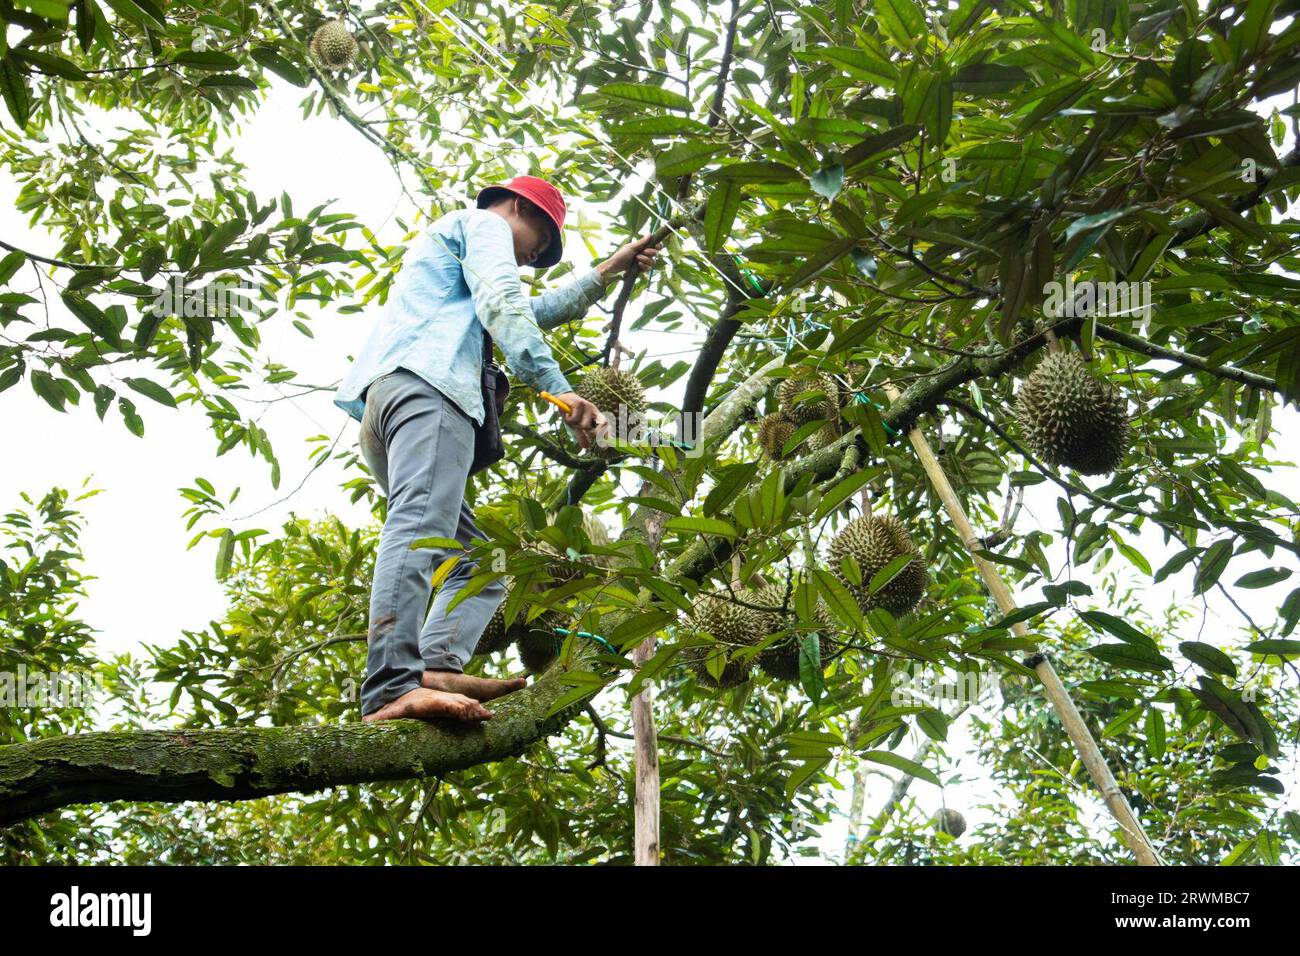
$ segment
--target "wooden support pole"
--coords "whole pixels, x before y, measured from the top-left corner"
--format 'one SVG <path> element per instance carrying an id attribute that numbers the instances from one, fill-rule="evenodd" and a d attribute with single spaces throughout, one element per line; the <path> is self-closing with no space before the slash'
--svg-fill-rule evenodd
<path id="1" fill-rule="evenodd" d="M 654 721 L 653 708 L 655 688 L 653 681 L 645 681 L 640 691 L 631 702 L 633 730 L 635 775 L 634 804 L 634 866 L 658 866 L 660 861 L 660 780 L 657 745 L 657 732 Z M 667 515 L 656 511 L 646 522 L 647 542 L 652 552 L 656 551 L 661 540 Z M 655 654 L 656 642 L 653 634 L 636 647 L 633 653 L 633 661 L 639 668 Z"/>
<path id="2" fill-rule="evenodd" d="M 657 866 L 659 862 L 659 806 L 660 788 L 656 730 L 653 717 L 654 683 L 647 680 L 632 702 L 632 715 L 635 758 L 635 808 L 634 864 L 638 866 Z M 637 646 L 633 654 L 633 662 L 639 667 L 651 658 L 655 651 L 655 640 L 651 636 Z"/>
<path id="3" fill-rule="evenodd" d="M 1120 829 L 1121 836 L 1141 866 L 1161 866 L 1158 855 L 1119 787 L 1094 739 L 1048 658 L 1042 652 L 1032 656 L 1034 671 L 1040 680 L 1047 696 Z M 921 431 L 915 425 L 909 432 L 910 441 L 963 542 L 971 554 L 978 572 L 1005 615 L 1017 609 L 1009 588 L 995 567 L 976 553 L 981 547 L 962 505 Z M 1023 622 L 1012 625 L 1012 631 L 1019 637 L 1028 636 L 1028 629 Z M 892 403 L 898 396 L 898 390 L 887 383 L 885 390 Z"/>

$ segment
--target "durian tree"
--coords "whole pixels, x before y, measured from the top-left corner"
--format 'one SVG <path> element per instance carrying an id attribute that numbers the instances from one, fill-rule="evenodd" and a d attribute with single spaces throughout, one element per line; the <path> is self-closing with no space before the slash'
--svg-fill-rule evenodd
<path id="1" fill-rule="evenodd" d="M 860 761 L 932 778 L 900 753 L 910 730 L 943 740 L 949 721 L 938 708 L 892 705 L 890 679 L 903 666 L 985 670 L 1028 687 L 1016 704 L 1062 747 L 1022 659 L 1033 650 L 1053 655 L 1147 828 L 1181 813 L 1179 832 L 1226 832 L 1159 844 L 1177 862 L 1268 861 L 1295 850 L 1276 794 L 1295 742 L 1292 659 L 1297 656 L 1296 505 L 1283 491 L 1289 449 L 1276 431 L 1300 396 L 1299 289 L 1290 205 L 1300 189 L 1293 100 L 1300 73 L 1295 3 L 743 2 L 614 6 L 539 1 L 523 12 L 491 5 L 121 4 L 5 6 L 3 164 L 20 185 L 19 207 L 63 241 L 52 251 L 2 241 L 0 391 L 27 387 L 64 413 L 86 396 L 147 442 L 142 413 L 203 415 L 220 455 L 242 447 L 280 473 L 271 440 L 237 394 L 256 382 L 294 385 L 295 370 L 263 360 L 260 325 L 288 318 L 309 343 L 313 314 L 326 305 L 363 317 L 380 306 L 421 223 L 465 201 L 473 183 L 522 171 L 546 175 L 602 213 L 588 249 L 665 229 L 669 262 L 648 282 L 630 277 L 609 313 L 547 332 L 567 371 L 608 404 L 703 417 L 695 448 L 577 450 L 533 395 L 511 392 L 509 457 L 473 482 L 482 529 L 478 581 L 509 580 L 498 631 L 475 667 L 507 669 L 516 654 L 540 676 L 474 733 L 404 723 L 363 726 L 339 687 L 364 669 L 365 597 L 375 529 L 287 524 L 281 534 L 221 525 L 224 502 L 211 481 L 190 489 L 192 527 L 213 540 L 232 601 L 227 619 L 110 670 L 129 699 L 145 674 L 174 688 L 165 705 L 129 712 L 114 729 L 28 728 L 0 752 L 0 813 L 6 840 L 55 856 L 75 851 L 41 832 L 101 801 L 201 801 L 176 807 L 137 803 L 121 824 L 142 859 L 198 818 L 229 836 L 268 820 L 316 859 L 365 846 L 367 859 L 628 859 L 630 816 L 625 700 L 648 680 L 660 687 L 665 861 L 778 860 L 829 815 L 831 775 Z M 253 196 L 218 137 L 286 91 L 389 159 L 410 200 L 391 245 L 344 210 L 295 211 L 291 187 L 275 200 Z M 928 436 L 982 537 L 976 546 L 1028 600 L 1013 619 L 985 613 L 985 590 L 904 436 L 914 426 Z M 1209 640 L 1183 641 L 1130 613 L 1100 578 L 1116 566 L 1238 615 Z M 147 307 L 170 279 L 255 285 L 253 307 L 236 315 L 155 316 Z M 1054 288 L 1137 291 L 1150 310 L 1060 307 Z M 324 449 L 353 500 L 385 507 L 357 453 Z M 1171 735 L 1213 757 L 1170 771 L 1149 741 Z M 1056 506 L 1003 521 L 1003 501 L 1028 489 Z M 234 855 L 234 836 L 184 845 L 196 858 Z M 130 120 L 114 134 L 84 132 L 92 108 Z M 1124 859 L 1104 826 L 1082 854 Z M 1141 801 L 1147 771 L 1179 782 Z M 653 635 L 659 650 L 637 667 L 627 653 Z M 1276 609 L 1265 617 L 1242 606 L 1248 590 Z M 1008 779 L 1027 784 L 1035 768 L 1013 761 Z M 689 361 L 661 344 L 690 336 Z M 1024 842 L 1050 822 L 1015 822 Z M 302 834 L 276 810 L 302 809 Z M 1155 528 L 1162 552 L 1136 544 Z M 1204 798 L 1179 804 L 1183 784 Z"/>

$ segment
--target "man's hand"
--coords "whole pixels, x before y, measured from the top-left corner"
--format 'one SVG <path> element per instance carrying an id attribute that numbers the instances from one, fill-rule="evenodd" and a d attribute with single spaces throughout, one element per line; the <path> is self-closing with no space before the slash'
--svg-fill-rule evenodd
<path id="1" fill-rule="evenodd" d="M 640 272 L 648 272 L 654 267 L 655 259 L 662 250 L 662 244 L 647 245 L 651 237 L 647 236 L 624 245 L 609 258 L 597 266 L 596 270 L 607 285 L 616 276 L 635 263 Z"/>
<path id="2" fill-rule="evenodd" d="M 570 407 L 571 411 L 567 414 L 563 414 L 563 420 L 575 431 L 580 447 L 584 450 L 590 449 L 602 429 L 608 429 L 608 422 L 604 414 L 592 403 L 574 392 L 569 392 L 554 396 Z"/>

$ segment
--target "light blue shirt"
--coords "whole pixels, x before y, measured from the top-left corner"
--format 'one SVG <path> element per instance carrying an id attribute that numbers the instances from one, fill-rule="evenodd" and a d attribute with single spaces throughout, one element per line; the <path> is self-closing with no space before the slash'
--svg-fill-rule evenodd
<path id="1" fill-rule="evenodd" d="M 554 358 L 540 331 L 580 318 L 606 289 L 595 270 L 542 295 L 528 296 L 522 291 L 510 225 L 502 217 L 484 208 L 452 211 L 438 219 L 406 253 L 404 263 L 362 349 L 347 372 L 332 401 L 358 421 L 363 418 L 365 406 L 362 393 L 375 378 L 401 367 L 416 373 L 449 398 L 479 425 L 484 419 L 481 389 L 482 331 L 485 327 L 504 355 L 512 373 L 533 389 L 559 394 L 573 390 Z"/>

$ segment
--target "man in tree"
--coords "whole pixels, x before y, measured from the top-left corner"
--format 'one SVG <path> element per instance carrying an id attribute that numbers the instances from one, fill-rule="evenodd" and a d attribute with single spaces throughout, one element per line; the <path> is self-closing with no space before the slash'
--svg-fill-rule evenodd
<path id="1" fill-rule="evenodd" d="M 542 296 L 525 297 L 519 284 L 518 267 L 548 268 L 560 261 L 566 205 L 559 191 L 545 179 L 521 175 L 480 191 L 474 209 L 452 211 L 436 221 L 410 252 L 379 319 L 336 394 L 335 403 L 361 422 L 360 449 L 389 503 L 378 547 L 369 612 L 367 675 L 360 694 L 363 720 L 447 717 L 476 721 L 492 716 L 482 703 L 524 687 L 526 679 L 494 680 L 464 675 L 463 667 L 506 592 L 498 579 L 447 611 L 475 568 L 462 560 L 445 579 L 426 619 L 432 572 L 443 550 L 410 547 L 418 538 L 454 538 L 463 546 L 482 536 L 463 497 L 474 454 L 474 430 L 485 418 L 481 388 L 485 329 L 500 346 L 512 370 L 531 388 L 548 391 L 570 406 L 563 418 L 585 450 L 607 423 L 601 411 L 573 391 L 540 331 L 581 317 L 618 274 L 634 263 L 648 271 L 660 249 L 640 240 L 628 244 L 588 273 Z"/>

